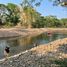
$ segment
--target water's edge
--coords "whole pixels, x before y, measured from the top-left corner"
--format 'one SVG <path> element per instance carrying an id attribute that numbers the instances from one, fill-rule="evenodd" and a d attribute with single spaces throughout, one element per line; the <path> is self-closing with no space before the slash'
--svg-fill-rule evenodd
<path id="1" fill-rule="evenodd" d="M 37 29 L 39 28 L 35 28 L 31 29 L 33 28 L 29 29 L 17 28 L 10 28 L 8 29 L 0 29 L 0 38 L 13 37 L 24 36 L 22 37 L 29 36 L 27 35 L 33 36 L 46 32 L 66 32 L 67 34 L 67 28 L 41 28 Z"/>

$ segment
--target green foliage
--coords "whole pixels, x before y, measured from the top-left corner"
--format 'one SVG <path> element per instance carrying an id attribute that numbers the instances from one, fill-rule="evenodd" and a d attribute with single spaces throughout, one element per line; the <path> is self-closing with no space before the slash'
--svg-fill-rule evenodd
<path id="1" fill-rule="evenodd" d="M 40 6 L 41 2 L 43 1 L 41 0 L 36 1 L 38 0 L 22 0 L 21 6 L 24 8 L 26 6 L 32 7 L 37 6 L 35 7 Z"/>
<path id="2" fill-rule="evenodd" d="M 33 5 L 38 6 L 40 5 L 40 1 L 38 2 L 35 0 L 23 0 L 22 3 L 21 7 L 22 5 L 21 11 L 23 12 L 20 12 L 20 7 L 18 5 L 11 3 L 6 4 L 8 5 L 0 4 L 0 25 L 10 26 L 14 26 L 18 24 L 20 22 L 20 23 L 21 25 L 26 27 L 26 28 L 30 27 L 29 28 L 33 27 L 31 28 L 38 28 L 51 27 L 67 27 L 67 18 L 59 19 L 55 16 L 45 16 L 47 17 L 41 16 L 42 15 L 35 10 Z M 21 23 L 20 21 L 20 19 L 22 21 Z M 22 16 L 22 20 L 21 18 Z"/>
<path id="3" fill-rule="evenodd" d="M 35 28 L 43 28 L 45 25 L 44 21 L 44 17 L 38 17 L 35 22 L 32 22 L 32 27 Z"/>
<path id="4" fill-rule="evenodd" d="M 63 6 L 66 7 L 67 7 L 67 0 L 51 0 L 53 3 L 53 5 L 58 6 L 59 5 L 63 7 Z"/>
<path id="5" fill-rule="evenodd" d="M 67 29 L 67 18 L 63 18 L 62 20 L 61 18 L 61 22 L 64 28 L 65 26 Z"/>
<path id="6" fill-rule="evenodd" d="M 7 6 L 9 13 L 7 16 L 9 20 L 9 22 L 13 23 L 15 26 L 19 21 L 20 15 L 19 17 L 20 13 L 19 8 L 17 5 L 10 3 L 8 3 Z"/>
<path id="7" fill-rule="evenodd" d="M 60 66 L 58 67 L 67 67 L 67 58 L 66 58 L 62 60 L 55 60 L 54 63 L 58 65 Z"/>
<path id="8" fill-rule="evenodd" d="M 32 22 L 32 26 L 35 28 L 39 28 L 48 27 L 63 27 L 63 24 L 60 19 L 56 19 L 58 18 L 54 16 L 50 16 L 42 17 L 40 16 L 33 24 Z M 65 27 L 65 26 L 64 25 L 64 27 Z"/>
<path id="9" fill-rule="evenodd" d="M 8 25 L 7 24 L 10 26 L 12 24 L 16 25 L 19 21 L 20 17 L 20 13 L 19 8 L 17 5 L 10 3 L 6 4 L 8 5 L 0 4 L 0 25 L 6 25 L 4 24 Z M 8 22 L 9 22 L 9 23 L 8 24 Z"/>
<path id="10" fill-rule="evenodd" d="M 6 23 L 5 23 L 4 27 L 10 27 L 14 26 L 13 23 L 9 22 L 8 22 Z"/>

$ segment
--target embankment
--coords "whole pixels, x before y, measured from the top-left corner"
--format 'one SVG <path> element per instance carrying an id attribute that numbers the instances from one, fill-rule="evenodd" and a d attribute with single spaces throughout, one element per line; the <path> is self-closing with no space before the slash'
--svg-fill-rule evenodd
<path id="1" fill-rule="evenodd" d="M 17 28 L 12 28 L 6 29 L 8 28 L 5 29 L 1 28 L 0 31 L 0 38 L 5 37 L 11 37 L 24 36 L 22 37 L 27 36 L 29 36 L 27 35 L 33 36 L 46 32 L 60 32 L 67 33 L 67 28 L 38 28 L 40 29 L 36 28 L 35 29 L 33 28 L 34 29 L 29 29 Z"/>

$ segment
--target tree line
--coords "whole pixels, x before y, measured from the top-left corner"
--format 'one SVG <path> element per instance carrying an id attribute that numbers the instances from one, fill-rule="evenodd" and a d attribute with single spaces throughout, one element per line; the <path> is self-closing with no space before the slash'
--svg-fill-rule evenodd
<path id="1" fill-rule="evenodd" d="M 49 16 L 44 16 L 46 17 L 42 16 L 41 15 L 39 12 L 37 12 L 33 5 L 35 4 L 36 7 L 40 5 L 40 2 L 34 3 L 33 2 L 35 0 L 32 0 L 32 3 L 31 1 L 27 0 L 23 0 L 23 3 L 22 1 L 21 5 L 18 6 L 18 5 L 11 3 L 5 4 L 7 5 L 3 4 L 0 4 L 0 26 L 4 26 L 7 27 L 5 26 L 10 27 L 19 25 L 26 28 L 38 28 L 51 27 L 67 27 L 67 18 L 58 19 L 56 16 L 51 16 L 53 15 Z"/>

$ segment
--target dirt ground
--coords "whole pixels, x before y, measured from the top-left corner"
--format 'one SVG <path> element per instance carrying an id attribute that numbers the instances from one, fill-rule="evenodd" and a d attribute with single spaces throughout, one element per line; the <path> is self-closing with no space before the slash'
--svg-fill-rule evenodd
<path id="1" fill-rule="evenodd" d="M 34 36 L 42 33 L 49 32 L 60 32 L 67 33 L 67 28 L 37 28 L 29 29 L 17 28 L 8 28 L 10 29 L 7 28 L 3 29 L 5 28 L 1 28 L 0 31 L 0 35 L 1 39 L 3 37 L 10 37 L 23 36 L 23 37 L 26 36 L 31 35 L 29 36 Z"/>

